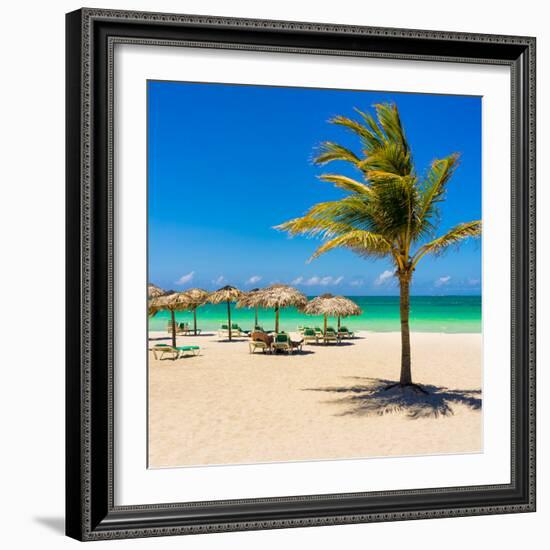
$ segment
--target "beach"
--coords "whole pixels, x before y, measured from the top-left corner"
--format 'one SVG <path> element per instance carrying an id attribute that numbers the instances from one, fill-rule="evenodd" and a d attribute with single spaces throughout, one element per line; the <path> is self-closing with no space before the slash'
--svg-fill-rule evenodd
<path id="1" fill-rule="evenodd" d="M 482 452 L 482 337 L 480 333 L 451 333 L 413 332 L 411 336 L 413 380 L 428 391 L 428 395 L 410 390 L 386 390 L 387 385 L 398 380 L 400 364 L 400 333 L 359 331 L 356 338 L 344 341 L 339 345 L 305 345 L 301 354 L 249 354 L 248 339 L 242 338 L 231 342 L 220 340 L 214 331 L 199 336 L 178 336 L 177 345 L 199 345 L 201 350 L 200 356 L 157 360 L 149 350 L 149 468 L 183 466 L 339 459 L 350 458 L 470 453 Z M 171 343 L 168 334 L 162 331 L 149 331 L 149 348 L 158 343 Z M 299 339 L 298 333 L 290 333 L 293 339 Z"/>

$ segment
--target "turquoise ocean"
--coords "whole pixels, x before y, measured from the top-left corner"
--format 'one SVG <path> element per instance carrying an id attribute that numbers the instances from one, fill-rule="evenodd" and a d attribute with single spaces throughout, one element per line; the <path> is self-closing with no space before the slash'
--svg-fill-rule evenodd
<path id="1" fill-rule="evenodd" d="M 410 330 L 420 332 L 467 333 L 481 333 L 481 296 L 411 296 Z M 362 308 L 363 312 L 361 316 L 342 319 L 341 324 L 352 330 L 363 330 L 379 332 L 394 332 L 400 330 L 399 317 L 399 296 L 347 296 Z M 227 304 L 206 304 L 197 309 L 197 326 L 204 331 L 218 330 L 221 324 L 227 322 Z M 322 326 L 322 317 L 308 316 L 291 307 L 280 311 L 280 329 L 290 332 L 296 330 L 299 325 L 312 326 Z M 236 308 L 232 304 L 231 311 L 232 322 L 238 323 L 243 330 L 253 329 L 254 319 L 254 310 Z M 161 312 L 149 319 L 149 329 L 153 331 L 165 330 L 170 316 L 168 312 Z M 258 309 L 259 323 L 266 330 L 273 330 L 275 323 L 273 310 Z M 188 322 L 192 327 L 193 317 L 192 312 L 176 312 L 177 322 Z M 329 318 L 329 325 L 336 326 L 336 319 Z"/>

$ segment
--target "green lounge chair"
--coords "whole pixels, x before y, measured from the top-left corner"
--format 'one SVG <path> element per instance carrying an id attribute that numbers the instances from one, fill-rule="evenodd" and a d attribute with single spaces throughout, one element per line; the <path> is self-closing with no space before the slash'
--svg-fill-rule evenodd
<path id="1" fill-rule="evenodd" d="M 354 338 L 354 332 L 350 331 L 346 326 L 341 326 L 339 331 L 338 334 L 341 338 Z"/>
<path id="2" fill-rule="evenodd" d="M 185 333 L 185 327 L 188 323 L 176 323 L 175 327 L 176 329 L 176 334 L 181 334 Z M 167 321 L 166 331 L 171 334 L 172 332 L 172 326 L 171 321 Z"/>
<path id="3" fill-rule="evenodd" d="M 272 345 L 272 349 L 275 351 L 279 350 L 288 352 L 289 354 L 293 352 L 293 347 L 291 343 L 289 335 L 285 333 L 278 333 L 276 336 Z"/>
<path id="4" fill-rule="evenodd" d="M 177 332 L 185 335 L 189 335 L 194 334 L 195 330 L 188 325 L 190 324 L 186 322 L 184 323 L 180 323 Z M 196 331 L 197 335 L 201 335 L 201 329 L 197 327 Z"/>
<path id="5" fill-rule="evenodd" d="M 303 334 L 303 342 L 305 343 L 309 343 L 314 342 L 316 345 L 319 341 L 319 338 L 316 332 L 313 328 L 305 328 Z"/>
<path id="6" fill-rule="evenodd" d="M 328 327 L 326 332 L 323 336 L 323 340 L 325 344 L 327 344 L 331 342 L 336 342 L 338 345 L 341 341 L 339 335 L 335 332 L 333 328 L 329 329 Z"/>
<path id="7" fill-rule="evenodd" d="M 165 344 L 156 344 L 151 350 L 156 360 L 157 359 L 162 360 L 165 355 L 167 354 L 171 356 L 173 360 L 179 359 L 185 355 L 188 354 L 195 356 L 200 354 L 200 346 L 183 346 L 173 347 L 169 345 Z"/>
<path id="8" fill-rule="evenodd" d="M 232 323 L 231 328 L 233 334 L 234 332 L 236 336 L 248 336 L 250 332 L 243 329 L 236 323 Z"/>

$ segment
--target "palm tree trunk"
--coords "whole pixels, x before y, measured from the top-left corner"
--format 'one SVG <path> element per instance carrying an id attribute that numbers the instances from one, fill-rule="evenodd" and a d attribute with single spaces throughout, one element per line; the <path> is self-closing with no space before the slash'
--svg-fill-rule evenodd
<path id="1" fill-rule="evenodd" d="M 400 386 L 412 385 L 411 362 L 410 333 L 409 323 L 410 307 L 410 276 L 408 273 L 399 276 L 400 288 L 400 311 L 401 333 L 401 363 Z"/>
<path id="2" fill-rule="evenodd" d="M 196 337 L 197 333 L 197 323 L 196 308 L 193 309 L 194 323 L 194 334 Z"/>
<path id="3" fill-rule="evenodd" d="M 175 312 L 174 310 L 170 310 L 171 315 L 171 319 L 172 339 L 172 347 L 176 348 L 176 327 L 175 316 Z"/>
<path id="4" fill-rule="evenodd" d="M 231 302 L 227 301 L 227 305 L 228 323 L 228 333 L 229 341 L 233 340 L 232 339 L 231 320 L 231 316 L 230 303 Z"/>
<path id="5" fill-rule="evenodd" d="M 275 309 L 276 318 L 275 323 L 275 331 L 277 335 L 279 332 L 279 309 L 277 306 Z"/>

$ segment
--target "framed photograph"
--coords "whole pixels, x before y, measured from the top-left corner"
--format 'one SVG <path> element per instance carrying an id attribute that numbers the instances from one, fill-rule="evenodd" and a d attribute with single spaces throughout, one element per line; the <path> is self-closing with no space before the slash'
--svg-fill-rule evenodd
<path id="1" fill-rule="evenodd" d="M 87 9 L 67 14 L 67 534 L 79 541 L 522 512 L 535 510 L 535 38 Z"/>

